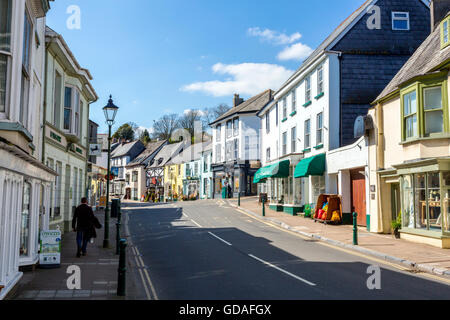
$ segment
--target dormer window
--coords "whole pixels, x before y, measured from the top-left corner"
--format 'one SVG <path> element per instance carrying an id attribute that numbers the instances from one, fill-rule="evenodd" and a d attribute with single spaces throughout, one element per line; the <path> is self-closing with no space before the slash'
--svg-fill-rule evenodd
<path id="1" fill-rule="evenodd" d="M 450 43 L 449 35 L 450 31 L 450 17 L 441 22 L 441 46 L 442 49 L 448 46 Z"/>
<path id="2" fill-rule="evenodd" d="M 405 31 L 409 31 L 410 27 L 409 12 L 392 12 L 392 30 Z"/>

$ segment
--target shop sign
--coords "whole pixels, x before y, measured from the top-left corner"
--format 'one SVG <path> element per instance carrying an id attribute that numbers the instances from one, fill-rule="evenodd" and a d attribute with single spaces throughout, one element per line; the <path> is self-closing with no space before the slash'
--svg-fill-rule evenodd
<path id="1" fill-rule="evenodd" d="M 106 196 L 101 196 L 99 200 L 99 207 L 106 207 Z"/>
<path id="2" fill-rule="evenodd" d="M 59 267 L 61 262 L 61 231 L 57 230 L 50 230 L 46 231 L 41 231 L 40 236 L 40 247 L 39 262 L 41 266 L 46 267 L 52 266 Z"/>
<path id="3" fill-rule="evenodd" d="M 102 154 L 102 145 L 100 144 L 90 144 L 89 153 L 90 156 L 101 156 Z"/>
<path id="4" fill-rule="evenodd" d="M 59 136 L 53 132 L 51 131 L 50 133 L 50 137 L 55 140 L 59 142 L 60 144 L 62 141 L 62 140 L 61 136 Z"/>

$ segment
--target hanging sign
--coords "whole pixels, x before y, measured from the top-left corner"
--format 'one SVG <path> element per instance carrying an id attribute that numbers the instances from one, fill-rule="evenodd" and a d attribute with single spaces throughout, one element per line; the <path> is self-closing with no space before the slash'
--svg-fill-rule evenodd
<path id="1" fill-rule="evenodd" d="M 40 252 L 39 257 L 40 267 L 45 268 L 59 267 L 61 262 L 61 231 L 57 230 L 48 230 L 46 231 L 41 231 L 40 236 Z"/>

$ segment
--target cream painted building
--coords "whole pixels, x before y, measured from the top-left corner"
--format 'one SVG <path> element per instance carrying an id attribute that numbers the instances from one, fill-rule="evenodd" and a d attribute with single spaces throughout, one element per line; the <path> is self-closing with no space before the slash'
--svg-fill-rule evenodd
<path id="1" fill-rule="evenodd" d="M 59 228 L 64 232 L 70 231 L 74 208 L 79 205 L 81 198 L 87 196 L 87 162 L 89 146 L 88 136 L 89 124 L 89 108 L 91 103 L 97 101 L 98 97 L 90 82 L 93 78 L 88 70 L 81 67 L 61 35 L 47 27 L 45 41 L 47 47 L 46 62 L 46 74 L 44 107 L 45 121 L 44 154 L 45 164 L 57 172 L 58 176 L 52 190 L 51 199 L 50 228 Z"/>
<path id="2" fill-rule="evenodd" d="M 432 21 L 433 31 L 377 99 L 369 113 L 374 120 L 375 129 L 369 143 L 369 162 L 371 186 L 370 209 L 378 215 L 372 216 L 371 223 L 375 231 L 387 233 L 391 231 L 391 222 L 400 215 L 402 220 L 401 237 L 408 240 L 425 243 L 450 249 L 450 116 L 448 103 L 450 58 L 450 15 L 435 8 L 432 3 L 431 9 L 435 20 Z"/>
<path id="3" fill-rule="evenodd" d="M 0 300 L 4 298 L 22 277 L 19 267 L 33 265 L 38 262 L 39 232 L 48 229 L 48 222 L 51 186 L 57 173 L 41 164 L 42 148 L 42 130 L 43 116 L 42 111 L 45 62 L 45 17 L 49 7 L 49 1 L 33 0 L 0 0 L 0 172 Z"/>

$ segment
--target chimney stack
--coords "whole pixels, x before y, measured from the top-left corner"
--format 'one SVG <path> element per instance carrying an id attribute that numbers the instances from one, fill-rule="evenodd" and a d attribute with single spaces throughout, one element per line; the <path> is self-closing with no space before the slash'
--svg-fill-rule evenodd
<path id="1" fill-rule="evenodd" d="M 450 10 L 450 0 L 431 0 L 430 6 L 431 20 L 431 31 L 432 33 L 435 29 L 445 17 Z"/>
<path id="2" fill-rule="evenodd" d="M 244 100 L 243 99 L 239 97 L 239 94 L 235 94 L 234 97 L 234 102 L 233 100 L 234 107 L 236 107 L 240 105 L 240 104 L 244 102 Z"/>

